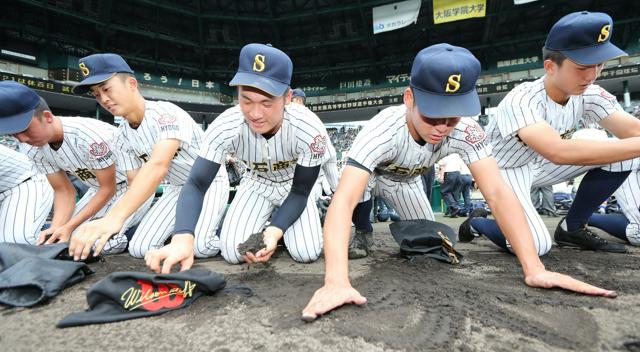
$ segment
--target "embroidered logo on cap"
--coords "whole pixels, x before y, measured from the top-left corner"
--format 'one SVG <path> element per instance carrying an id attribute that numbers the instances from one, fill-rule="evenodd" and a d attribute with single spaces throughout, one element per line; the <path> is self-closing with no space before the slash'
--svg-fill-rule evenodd
<path id="1" fill-rule="evenodd" d="M 89 75 L 90 73 L 89 69 L 87 67 L 84 62 L 80 62 L 79 65 L 81 72 L 85 77 Z"/>
<path id="2" fill-rule="evenodd" d="M 253 70 L 257 72 L 261 72 L 264 71 L 265 67 L 265 56 L 260 54 L 257 54 L 254 58 Z"/>
<path id="3" fill-rule="evenodd" d="M 603 26 L 598 37 L 597 42 L 602 42 L 606 41 L 609 37 L 610 33 L 610 25 L 608 24 L 604 26 Z"/>
<path id="4" fill-rule="evenodd" d="M 445 88 L 445 92 L 450 93 L 454 93 L 460 89 L 461 74 L 456 74 L 458 75 L 450 75 L 448 79 L 448 81 Z"/>

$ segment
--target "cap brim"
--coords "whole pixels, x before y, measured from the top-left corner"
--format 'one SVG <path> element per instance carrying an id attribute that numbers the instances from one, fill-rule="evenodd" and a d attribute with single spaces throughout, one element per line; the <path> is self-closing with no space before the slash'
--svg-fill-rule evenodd
<path id="1" fill-rule="evenodd" d="M 283 83 L 267 78 L 263 76 L 251 73 L 243 72 L 238 72 L 229 83 L 229 86 L 247 86 L 255 88 L 260 90 L 272 96 L 282 96 L 287 90 L 290 85 Z"/>
<path id="2" fill-rule="evenodd" d="M 608 41 L 607 43 L 595 46 L 585 48 L 569 50 L 562 50 L 561 52 L 568 58 L 576 63 L 583 65 L 594 65 L 602 63 L 618 57 L 628 56 L 628 54 Z"/>
<path id="3" fill-rule="evenodd" d="M 11 116 L 0 119 L 0 134 L 14 134 L 19 133 L 25 131 L 28 127 L 33 117 L 33 113 L 34 109 L 26 112 Z"/>
<path id="4" fill-rule="evenodd" d="M 106 74 L 95 75 L 85 79 L 75 86 L 74 86 L 72 90 L 74 94 L 80 95 L 85 94 L 89 91 L 91 86 L 102 83 L 106 81 L 116 75 L 118 73 L 108 73 Z"/>
<path id="5" fill-rule="evenodd" d="M 446 95 L 434 94 L 423 91 L 413 87 L 412 91 L 419 110 L 422 116 L 429 118 L 442 118 L 465 117 L 480 115 L 481 110 L 479 97 L 475 89 L 465 94 L 453 95 Z"/>

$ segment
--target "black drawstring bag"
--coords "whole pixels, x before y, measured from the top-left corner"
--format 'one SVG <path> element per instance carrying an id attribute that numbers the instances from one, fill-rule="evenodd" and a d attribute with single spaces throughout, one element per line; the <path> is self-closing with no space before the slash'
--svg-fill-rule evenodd
<path id="1" fill-rule="evenodd" d="M 57 295 L 61 290 L 82 280 L 88 275 L 94 273 L 82 262 L 76 262 L 60 259 L 68 257 L 68 243 L 58 243 L 38 246 L 10 243 L 0 243 L 0 303 L 5 305 L 27 307 L 42 303 Z"/>
<path id="2" fill-rule="evenodd" d="M 0 243 L 0 272 L 12 266 L 23 259 L 31 257 L 36 257 L 48 259 L 55 259 L 62 255 L 65 255 L 68 249 L 68 243 L 57 243 L 37 246 L 25 244 L 7 243 Z"/>
<path id="3" fill-rule="evenodd" d="M 400 246 L 400 254 L 412 261 L 422 257 L 426 257 L 452 264 L 458 264 L 464 257 L 453 248 L 456 242 L 456 234 L 452 228 L 442 223 L 426 220 L 404 220 L 395 222 L 389 225 L 390 230 L 395 240 Z"/>
<path id="4" fill-rule="evenodd" d="M 225 288 L 226 282 L 223 276 L 207 269 L 193 268 L 192 269 L 172 274 L 159 274 L 136 272 L 118 272 L 110 274 L 91 287 L 87 292 L 87 300 L 89 307 L 86 311 L 73 313 L 62 319 L 57 325 L 60 328 L 92 324 L 113 322 L 157 315 L 188 306 L 202 295 L 210 295 Z"/>
<path id="5" fill-rule="evenodd" d="M 23 259 L 0 273 L 0 303 L 11 306 L 28 307 L 45 302 L 59 293 L 63 289 L 83 280 L 88 275 L 93 273 L 85 263 L 42 258 L 36 257 L 31 257 Z"/>

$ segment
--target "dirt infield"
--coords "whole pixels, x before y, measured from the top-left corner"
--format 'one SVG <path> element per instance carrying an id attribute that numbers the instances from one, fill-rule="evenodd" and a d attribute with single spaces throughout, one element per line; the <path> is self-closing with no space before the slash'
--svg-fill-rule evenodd
<path id="1" fill-rule="evenodd" d="M 59 330 L 54 326 L 65 314 L 86 309 L 85 290 L 109 272 L 129 270 L 145 271 L 143 262 L 124 255 L 110 256 L 105 262 L 90 265 L 97 272 L 91 278 L 66 290 L 48 304 L 30 309 L 1 309 L 0 314 L 0 345 L 4 351 L 75 351 L 98 350 L 117 351 L 150 350 L 219 351 L 277 350 L 282 351 L 430 350 L 447 351 L 560 351 L 564 350 L 595 351 L 612 350 L 640 352 L 640 277 L 637 270 L 640 259 L 640 248 L 632 248 L 628 254 L 598 253 L 556 248 L 542 259 L 547 267 L 617 291 L 618 299 L 592 298 L 556 290 L 547 291 L 525 287 L 515 258 L 482 239 L 456 247 L 466 257 L 462 264 L 454 266 L 433 261 L 410 263 L 396 255 L 398 250 L 385 223 L 375 225 L 374 252 L 371 257 L 349 262 L 353 286 L 369 299 L 364 307 L 346 306 L 311 323 L 300 320 L 301 311 L 313 293 L 322 284 L 324 261 L 306 265 L 294 263 L 283 251 L 267 265 L 227 265 L 220 257 L 195 262 L 200 266 L 225 274 L 230 283 L 246 283 L 254 289 L 254 295 L 248 298 L 234 293 L 223 293 L 201 298 L 190 307 L 161 316 L 116 323 Z M 440 219 L 456 228 L 463 219 Z M 550 229 L 555 228 L 558 218 L 545 218 Z"/>

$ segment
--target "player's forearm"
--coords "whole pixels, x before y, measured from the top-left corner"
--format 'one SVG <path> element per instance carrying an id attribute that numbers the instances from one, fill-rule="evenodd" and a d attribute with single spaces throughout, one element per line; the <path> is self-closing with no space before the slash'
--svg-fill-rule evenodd
<path id="1" fill-rule="evenodd" d="M 325 284 L 333 284 L 344 285 L 349 284 L 348 267 L 348 247 L 351 224 L 351 218 L 349 214 L 352 214 L 355 206 L 349 206 L 348 202 L 343 199 L 336 194 L 328 210 L 324 225 L 323 233 L 325 264 Z"/>
<path id="2" fill-rule="evenodd" d="M 79 212 L 68 221 L 65 225 L 69 226 L 72 231 L 87 220 L 91 218 L 103 208 L 113 196 L 115 193 L 115 184 L 114 187 L 100 187 L 96 193 L 80 212 Z"/>
<path id="3" fill-rule="evenodd" d="M 139 169 L 129 170 L 126 172 L 127 176 L 127 184 L 130 185 L 132 184 L 140 169 L 138 168 Z"/>
<path id="4" fill-rule="evenodd" d="M 139 170 L 133 182 L 129 186 L 127 191 L 118 201 L 104 217 L 114 219 L 117 221 L 123 222 L 130 216 L 150 197 L 154 194 L 158 186 L 167 174 L 168 169 L 150 162 L 148 162 Z"/>
<path id="5" fill-rule="evenodd" d="M 540 260 L 536 250 L 531 231 L 520 203 L 511 189 L 503 181 L 495 187 L 493 194 L 484 195 L 500 228 L 509 242 L 522 267 L 525 276 L 544 270 L 544 266 Z"/>
<path id="6" fill-rule="evenodd" d="M 556 147 L 551 148 L 545 157 L 556 164 L 565 165 L 599 165 L 631 159 L 640 156 L 640 137 L 627 138 L 629 139 L 602 141 L 576 140 L 564 140 Z"/>
<path id="7" fill-rule="evenodd" d="M 72 215 L 75 208 L 76 194 L 74 189 L 72 190 L 59 190 L 54 193 L 54 211 L 51 224 L 51 227 L 55 229 L 63 225 L 68 222 Z"/>
<path id="8" fill-rule="evenodd" d="M 194 163 L 187 180 L 182 188 L 177 201 L 176 214 L 176 219 L 172 236 L 176 234 L 189 234 L 193 235 L 203 206 L 203 202 L 205 195 L 219 171 L 221 164 L 199 157 L 198 157 Z"/>

